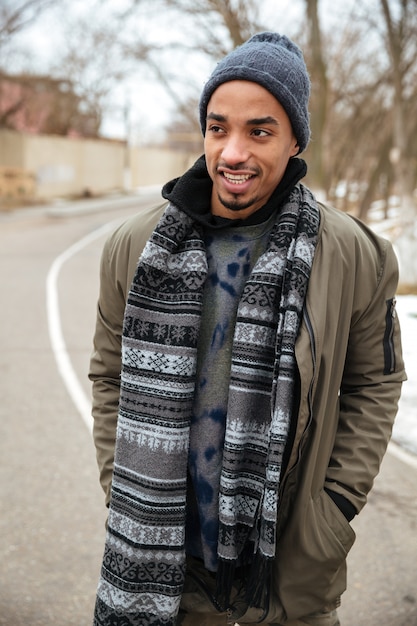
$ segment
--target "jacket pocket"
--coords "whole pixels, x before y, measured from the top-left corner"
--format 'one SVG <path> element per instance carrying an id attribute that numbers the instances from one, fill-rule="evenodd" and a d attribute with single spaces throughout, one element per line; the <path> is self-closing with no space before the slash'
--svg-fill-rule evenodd
<path id="1" fill-rule="evenodd" d="M 295 619 L 321 610 L 323 606 L 333 605 L 346 588 L 346 557 L 355 540 L 355 533 L 343 514 L 327 493 L 323 489 L 314 499 L 310 499 L 301 512 L 297 506 L 278 544 L 273 592 L 277 594 L 281 602 L 288 620 Z"/>
<path id="2" fill-rule="evenodd" d="M 335 552 L 339 553 L 338 545 L 339 543 L 341 548 L 340 555 L 344 561 L 355 540 L 355 534 L 345 516 L 329 495 L 323 490 L 313 501 L 313 505 L 317 507 L 318 512 L 321 514 L 323 521 L 323 530 L 326 530 L 326 523 L 330 532 L 329 537 L 329 541 L 336 548 Z"/>

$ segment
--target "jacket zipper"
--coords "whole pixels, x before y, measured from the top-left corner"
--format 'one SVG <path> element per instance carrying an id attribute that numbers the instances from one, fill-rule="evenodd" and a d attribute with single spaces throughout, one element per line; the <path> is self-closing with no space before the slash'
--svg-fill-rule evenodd
<path id="1" fill-rule="evenodd" d="M 313 366 L 313 374 L 310 382 L 307 396 L 308 408 L 308 419 L 302 438 L 307 431 L 311 423 L 313 410 L 312 411 L 313 399 L 313 395 L 312 393 L 314 382 L 316 375 L 316 365 L 317 363 L 315 337 L 311 321 L 308 313 L 306 307 L 304 307 L 303 315 L 307 330 L 309 335 Z M 298 464 L 301 456 L 300 445 L 298 447 L 298 455 L 296 461 L 285 476 L 280 487 L 280 495 L 282 495 L 284 488 L 288 476 Z"/>
<path id="2" fill-rule="evenodd" d="M 316 353 L 316 347 L 314 333 L 311 321 L 308 312 L 306 308 L 304 308 L 304 316 L 306 324 L 307 329 L 309 334 L 312 354 L 313 368 L 313 375 L 310 384 L 308 394 L 309 418 L 308 426 L 310 422 L 312 417 L 312 392 L 313 384 L 315 379 L 316 371 L 317 358 Z"/>
<path id="3" fill-rule="evenodd" d="M 316 348 L 315 338 L 313 328 L 306 306 L 304 309 L 304 317 L 310 340 L 311 351 L 312 357 L 313 367 L 313 371 L 309 386 L 307 397 L 308 407 L 308 420 L 301 439 L 303 439 L 311 424 L 313 417 L 313 389 L 314 383 L 316 376 L 316 367 L 317 363 Z M 297 465 L 300 460 L 301 456 L 301 440 L 298 450 Z"/>
<path id="4" fill-rule="evenodd" d="M 395 297 L 386 301 L 387 310 L 385 320 L 385 331 L 383 340 L 384 360 L 384 375 L 392 374 L 395 370 L 395 353 L 393 336 L 394 338 L 394 327 L 396 315 L 396 302 Z"/>

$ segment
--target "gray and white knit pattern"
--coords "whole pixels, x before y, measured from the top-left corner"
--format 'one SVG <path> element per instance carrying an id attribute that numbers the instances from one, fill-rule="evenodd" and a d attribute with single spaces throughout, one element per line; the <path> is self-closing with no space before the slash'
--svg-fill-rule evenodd
<path id="1" fill-rule="evenodd" d="M 170 204 L 144 250 L 131 289 L 126 309 L 123 334 L 121 390 L 114 473 L 106 545 L 95 610 L 94 625 L 154 626 L 175 624 L 185 575 L 185 520 L 187 464 L 202 298 L 207 271 L 207 261 L 202 236 L 192 219 Z M 258 260 L 246 284 L 239 304 L 232 354 L 232 363 L 220 497 L 219 561 L 229 568 L 253 539 L 253 551 L 262 559 L 271 559 L 275 553 L 275 530 L 281 462 L 292 412 L 295 363 L 294 348 L 302 313 L 319 228 L 319 213 L 314 199 L 306 188 L 298 185 L 280 212 L 266 252 Z"/>

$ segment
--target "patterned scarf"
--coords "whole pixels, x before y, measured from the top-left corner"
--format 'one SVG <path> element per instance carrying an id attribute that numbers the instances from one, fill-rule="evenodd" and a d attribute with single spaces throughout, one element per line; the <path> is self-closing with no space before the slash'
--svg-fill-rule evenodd
<path id="1" fill-rule="evenodd" d="M 94 626 L 173 626 L 176 621 L 185 575 L 185 532 L 188 450 L 195 381 L 200 318 L 207 263 L 202 233 L 193 220 L 170 203 L 141 255 L 126 306 L 123 335 L 121 388 L 112 491 L 105 550 L 95 609 Z M 250 546 L 252 588 L 265 586 L 266 566 L 275 556 L 277 508 L 282 458 L 293 410 L 295 371 L 295 343 L 299 328 L 317 239 L 319 216 L 317 205 L 309 190 L 300 184 L 296 186 L 279 213 L 266 251 L 258 260 L 245 286 L 238 308 L 233 345 L 228 409 L 219 502 L 220 527 L 218 544 L 219 580 L 229 588 L 237 560 L 243 558 Z M 269 397 L 266 410 L 259 411 L 259 399 Z M 227 602 L 228 589 L 218 601 Z"/>

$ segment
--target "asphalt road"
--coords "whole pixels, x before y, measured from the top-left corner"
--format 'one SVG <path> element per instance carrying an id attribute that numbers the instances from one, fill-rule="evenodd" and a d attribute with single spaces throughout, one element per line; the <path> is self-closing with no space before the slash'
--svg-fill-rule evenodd
<path id="1" fill-rule="evenodd" d="M 140 197 L 132 204 L 114 199 L 111 203 L 90 204 L 91 210 L 58 209 L 54 212 L 35 209 L 0 215 L 0 285 L 1 301 L 0 346 L 0 626 L 86 626 L 91 624 L 95 594 L 104 543 L 105 511 L 86 411 L 74 404 L 76 385 L 64 381 L 68 372 L 62 365 L 62 356 L 68 357 L 80 394 L 89 402 L 90 389 L 87 372 L 95 315 L 99 259 L 105 235 L 103 228 L 111 227 L 155 198 Z M 388 452 L 366 508 L 353 523 L 358 539 L 349 557 L 349 586 L 340 608 L 341 626 L 417 626 L 417 461 L 405 459 Z M 50 285 L 56 297 L 58 320 L 65 345 L 58 346 L 51 335 Z M 55 279 L 50 279 L 54 267 Z"/>

